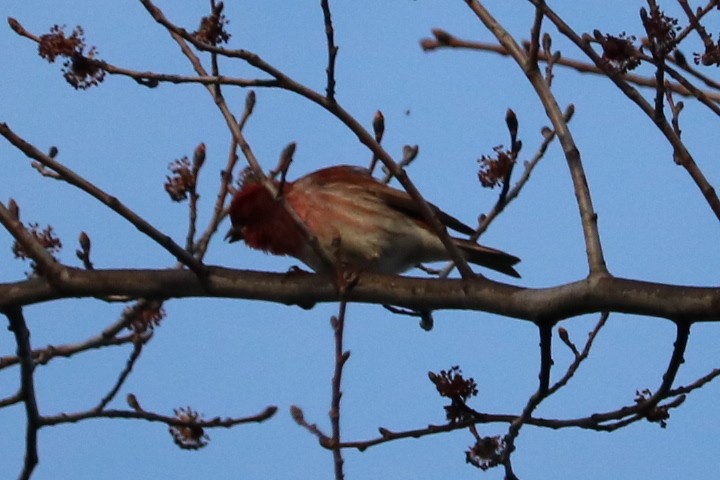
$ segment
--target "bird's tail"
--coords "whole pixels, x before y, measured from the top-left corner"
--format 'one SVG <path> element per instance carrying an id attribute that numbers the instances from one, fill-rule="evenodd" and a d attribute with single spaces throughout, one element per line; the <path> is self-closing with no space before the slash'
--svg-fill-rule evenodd
<path id="1" fill-rule="evenodd" d="M 467 240 L 454 238 L 454 241 L 463 253 L 467 261 L 505 274 L 513 277 L 520 278 L 520 274 L 512 267 L 520 262 L 520 258 L 499 250 L 483 246 Z"/>

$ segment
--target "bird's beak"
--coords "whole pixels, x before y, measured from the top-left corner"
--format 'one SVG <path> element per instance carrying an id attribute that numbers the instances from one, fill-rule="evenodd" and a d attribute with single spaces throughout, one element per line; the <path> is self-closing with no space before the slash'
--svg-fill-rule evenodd
<path id="1" fill-rule="evenodd" d="M 226 234 L 224 238 L 224 240 L 230 243 L 233 243 L 243 239 L 244 238 L 242 230 L 234 227 L 231 227 Z"/>

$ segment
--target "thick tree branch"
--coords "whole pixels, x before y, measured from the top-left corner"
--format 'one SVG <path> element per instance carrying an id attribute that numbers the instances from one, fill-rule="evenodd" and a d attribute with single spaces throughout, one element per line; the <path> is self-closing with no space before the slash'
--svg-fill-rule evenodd
<path id="1" fill-rule="evenodd" d="M 555 287 L 531 289 L 502 284 L 488 280 L 432 279 L 372 274 L 363 274 L 347 297 L 352 302 L 388 304 L 419 310 L 459 309 L 484 311 L 530 321 L 554 322 L 582 314 L 602 312 L 623 312 L 689 322 L 720 321 L 720 288 L 680 286 L 607 277 L 595 281 L 583 280 Z M 116 295 L 132 298 L 153 298 L 157 299 L 199 297 L 239 298 L 270 301 L 292 305 L 339 301 L 338 293 L 332 276 L 298 273 L 286 274 L 208 267 L 207 277 L 203 282 L 187 270 L 97 270 L 91 271 L 69 268 L 63 278 L 61 290 L 56 290 L 46 279 L 36 278 L 13 283 L 0 284 L 0 310 L 17 305 L 28 305 L 62 298 L 81 297 L 103 298 Z"/>

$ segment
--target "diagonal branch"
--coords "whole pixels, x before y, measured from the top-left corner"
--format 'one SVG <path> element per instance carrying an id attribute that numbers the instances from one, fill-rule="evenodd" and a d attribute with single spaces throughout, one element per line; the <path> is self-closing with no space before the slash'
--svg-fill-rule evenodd
<path id="1" fill-rule="evenodd" d="M 52 256 L 21 223 L 20 219 L 13 215 L 10 209 L 6 208 L 4 204 L 0 201 L 0 222 L 22 247 L 24 251 L 37 264 L 37 271 L 48 277 L 49 281 L 54 284 L 59 284 L 65 267 Z"/>
<path id="2" fill-rule="evenodd" d="M 168 236 L 158 230 L 115 197 L 107 193 L 85 179 L 69 168 L 44 153 L 12 131 L 6 123 L 0 123 L 0 135 L 30 158 L 31 158 L 60 175 L 63 180 L 87 193 L 108 207 L 164 248 L 182 263 L 201 277 L 205 271 L 204 265 L 196 259 L 186 250 L 177 244 Z"/>
<path id="3" fill-rule="evenodd" d="M 570 171 L 580 212 L 587 253 L 590 275 L 603 275 L 607 273 L 604 257 L 597 224 L 597 216 L 593 207 L 590 192 L 579 152 L 562 112 L 545 80 L 540 73 L 537 64 L 529 62 L 528 57 L 524 49 L 518 45 L 510 34 L 478 0 L 466 0 L 467 4 L 486 27 L 497 38 L 500 43 L 510 54 L 523 71 L 532 85 L 544 107 L 561 143 Z M 542 0 L 535 0 L 534 5 L 545 12 L 548 10 Z"/>
<path id="4" fill-rule="evenodd" d="M 608 66 L 586 41 L 582 38 L 548 6 L 539 0 L 527 0 L 537 7 L 542 7 L 546 16 L 556 27 L 562 33 L 587 55 L 595 64 L 601 70 L 609 77 L 614 84 L 652 120 L 673 148 L 674 161 L 685 168 L 703 195 L 716 217 L 720 220 L 720 201 L 715 190 L 700 169 L 692 156 L 671 126 L 666 120 L 657 118 L 653 107 L 639 92 L 625 81 L 620 73 Z"/>
<path id="5" fill-rule="evenodd" d="M 131 372 L 142 351 L 143 345 L 149 341 L 152 335 L 147 335 L 143 337 L 136 335 L 133 341 L 133 349 L 124 367 L 110 391 L 104 396 L 95 408 L 95 410 L 99 412 L 104 410 L 107 405 L 111 402 L 127 379 Z"/>

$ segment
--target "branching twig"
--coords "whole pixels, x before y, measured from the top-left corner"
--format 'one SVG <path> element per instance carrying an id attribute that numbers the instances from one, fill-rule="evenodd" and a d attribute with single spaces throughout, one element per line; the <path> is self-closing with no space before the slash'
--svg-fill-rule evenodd
<path id="1" fill-rule="evenodd" d="M 43 426 L 49 426 L 70 423 L 76 423 L 84 420 L 98 418 L 104 418 L 111 419 L 115 418 L 145 420 L 151 422 L 159 422 L 171 426 L 183 427 L 188 426 L 198 426 L 202 428 L 230 428 L 237 425 L 248 423 L 259 423 L 269 419 L 277 412 L 277 406 L 269 406 L 260 413 L 252 416 L 233 418 L 221 418 L 217 417 L 209 420 L 200 420 L 193 422 L 184 421 L 174 416 L 167 416 L 158 414 L 143 410 L 106 410 L 98 411 L 94 409 L 70 414 L 65 413 L 57 415 L 43 417 Z"/>
<path id="2" fill-rule="evenodd" d="M 540 48 L 540 37 L 543 17 L 543 13 L 541 9 L 536 7 L 534 21 L 531 30 L 531 38 L 528 53 L 528 68 L 537 68 L 538 60 L 538 55 Z"/>
<path id="3" fill-rule="evenodd" d="M 580 153 L 554 96 L 536 66 L 533 68 L 528 65 L 526 52 L 515 41 L 509 33 L 478 0 L 466 0 L 467 4 L 489 30 L 495 35 L 498 40 L 523 70 L 528 79 L 534 88 L 550 119 L 561 143 L 570 171 L 581 216 L 590 274 L 601 275 L 607 274 L 603 251 L 597 224 L 597 215 L 594 210 L 589 188 L 582 163 Z M 549 10 L 542 0 L 533 0 L 533 4 L 546 15 Z"/>
<path id="4" fill-rule="evenodd" d="M 112 336 L 107 338 L 103 333 L 84 341 L 72 344 L 57 346 L 48 346 L 42 349 L 32 350 L 32 356 L 38 364 L 43 365 L 55 358 L 68 358 L 80 353 L 90 350 L 102 348 L 110 346 L 118 346 L 133 342 L 135 333 L 118 337 Z M 0 357 L 0 370 L 20 363 L 20 358 L 14 355 Z"/>
<path id="5" fill-rule="evenodd" d="M 133 344 L 133 350 L 127 361 L 125 366 L 112 388 L 101 400 L 95 409 L 99 412 L 105 409 L 105 408 L 116 395 L 128 377 L 141 353 L 143 345 L 151 338 L 151 335 L 143 336 L 136 335 Z"/>
<path id="6" fill-rule="evenodd" d="M 570 26 L 549 7 L 539 0 L 527 0 L 537 7 L 543 8 L 546 16 L 558 29 L 564 35 L 583 51 L 595 64 L 597 68 L 603 71 L 629 99 L 633 102 L 653 121 L 672 147 L 674 159 L 677 163 L 685 168 L 705 198 L 716 217 L 720 220 L 720 201 L 714 189 L 697 165 L 694 159 L 668 122 L 656 118 L 653 108 L 646 99 L 642 97 L 636 89 L 629 85 L 619 73 L 607 65 L 585 40 L 578 35 Z"/>
<path id="7" fill-rule="evenodd" d="M 304 417 L 304 414 L 301 408 L 293 404 L 290 408 L 291 415 L 297 424 L 301 426 L 317 437 L 321 446 L 330 449 L 334 448 L 332 439 L 326 434 L 315 424 L 308 423 Z"/>
<path id="8" fill-rule="evenodd" d="M 169 237 L 158 230 L 115 197 L 110 195 L 85 179 L 67 167 L 61 164 L 35 147 L 13 132 L 7 124 L 0 122 L 0 134 L 26 155 L 59 174 L 63 180 L 85 192 L 95 198 L 125 219 L 138 229 L 164 248 L 195 273 L 201 276 L 205 274 L 205 267 L 186 250 L 179 246 Z"/>
<path id="9" fill-rule="evenodd" d="M 434 39 L 426 38 L 421 41 L 422 48 L 426 51 L 430 51 L 444 48 L 461 49 L 467 49 L 490 52 L 509 57 L 509 51 L 502 46 L 494 43 L 475 41 L 458 38 L 441 29 L 433 29 Z M 544 62 L 551 61 L 555 64 L 565 66 L 578 72 L 599 75 L 607 75 L 604 71 L 594 64 L 562 56 L 558 58 L 551 57 L 541 50 L 537 55 L 538 60 Z M 643 87 L 657 88 L 655 77 L 647 77 L 629 72 L 624 74 L 622 78 L 629 83 Z M 681 84 L 672 82 L 667 84 L 667 88 L 680 95 L 687 97 L 696 97 L 695 93 Z M 718 88 L 717 83 L 701 74 L 691 67 L 687 62 L 683 62 L 683 69 L 700 79 L 709 86 L 713 88 Z M 710 101 L 716 103 L 720 102 L 720 92 L 702 92 Z M 527 52 L 530 48 L 530 42 L 525 42 L 523 46 Z"/>
<path id="10" fill-rule="evenodd" d="M 582 363 L 588 356 L 594 342 L 597 336 L 606 323 L 609 317 L 609 313 L 603 312 L 594 328 L 590 333 L 582 351 L 578 352 L 576 348 L 574 350 L 575 358 L 566 371 L 562 378 L 561 378 L 551 386 L 547 392 L 548 396 L 552 395 L 567 384 L 568 382 L 574 375 Z"/>
<path id="11" fill-rule="evenodd" d="M 508 190 L 504 196 L 499 196 L 496 203 L 488 213 L 481 216 L 479 225 L 475 232 L 469 239 L 473 241 L 477 241 L 499 215 L 511 202 L 517 198 L 525 185 L 529 180 L 533 171 L 542 159 L 550 145 L 556 137 L 556 131 L 545 127 L 542 132 L 543 140 L 537 150 L 532 159 L 524 164 L 525 168 L 522 174 L 513 187 Z M 433 272 L 441 278 L 446 278 L 451 272 L 455 265 L 451 261 L 441 271 Z M 564 113 L 564 120 L 569 123 L 574 113 L 574 106 L 570 105 Z"/>
<path id="12" fill-rule="evenodd" d="M 540 348 L 541 356 L 538 388 L 528 400 L 520 416 L 516 417 L 510 424 L 507 432 L 503 439 L 504 447 L 500 457 L 500 463 L 504 466 L 506 479 L 517 479 L 513 471 L 511 458 L 515 448 L 515 442 L 519 435 L 522 427 L 532 416 L 532 414 L 548 395 L 551 368 L 553 363 L 552 356 L 552 324 L 547 322 L 538 325 L 540 336 Z"/>

